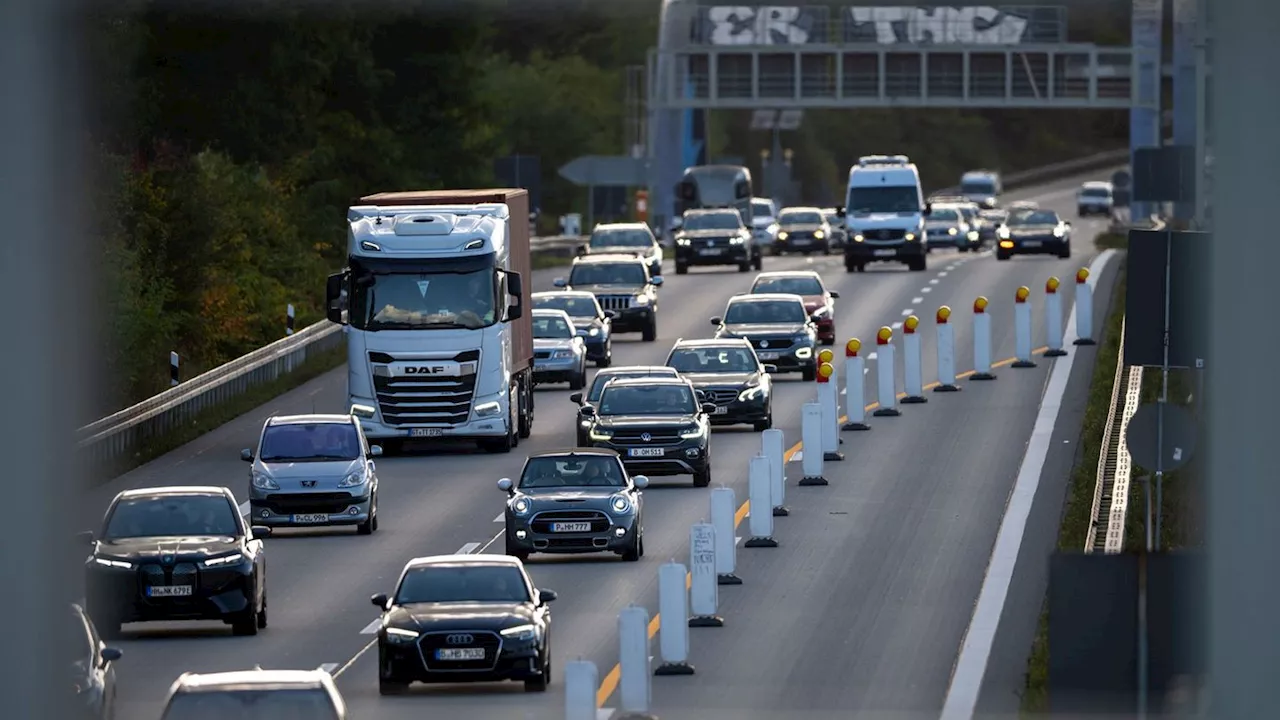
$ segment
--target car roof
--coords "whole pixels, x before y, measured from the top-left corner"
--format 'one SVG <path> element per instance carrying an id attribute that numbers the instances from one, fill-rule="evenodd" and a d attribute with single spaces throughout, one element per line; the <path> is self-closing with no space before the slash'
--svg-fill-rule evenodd
<path id="1" fill-rule="evenodd" d="M 673 350 L 679 348 L 708 348 L 732 346 L 740 346 L 750 347 L 750 342 L 745 338 L 709 338 L 687 339 L 680 338 L 673 345 Z"/>
<path id="2" fill-rule="evenodd" d="M 685 215 L 725 214 L 732 213 L 736 215 L 739 211 L 734 208 L 723 207 L 721 208 L 696 208 L 685 211 Z"/>
<path id="3" fill-rule="evenodd" d="M 818 272 L 810 270 L 787 270 L 785 271 L 769 271 L 758 273 L 756 279 L 778 278 L 789 277 L 811 277 L 821 280 L 821 276 Z"/>
<path id="4" fill-rule="evenodd" d="M 632 378 L 618 378 L 609 382 L 609 386 L 642 386 L 665 385 L 672 385 L 689 386 L 689 381 L 680 376 L 667 376 L 640 377 Z"/>
<path id="5" fill-rule="evenodd" d="M 1109 189 L 1113 187 L 1113 183 L 1106 181 L 1087 181 L 1082 184 L 1082 187 L 1092 187 L 1107 188 Z"/>
<path id="6" fill-rule="evenodd" d="M 267 425 L 274 425 L 321 424 L 325 423 L 338 424 L 355 424 L 352 415 L 332 414 L 304 414 L 302 415 L 278 415 L 268 418 Z"/>
<path id="7" fill-rule="evenodd" d="M 591 455 L 617 457 L 618 453 L 614 450 L 606 448 L 592 447 L 572 447 L 570 448 L 555 449 L 529 454 L 528 459 L 543 457 L 561 457 L 571 455 Z"/>
<path id="8" fill-rule="evenodd" d="M 598 254 L 592 254 L 575 258 L 574 264 L 591 264 L 622 263 L 646 265 L 645 260 L 632 254 L 616 253 L 602 253 Z"/>
<path id="9" fill-rule="evenodd" d="M 668 371 L 675 372 L 674 368 L 664 365 L 635 365 L 633 366 L 617 366 L 601 369 L 596 372 L 596 377 L 627 373 L 650 372 L 664 372 Z"/>
<path id="10" fill-rule="evenodd" d="M 228 488 L 217 486 L 157 486 L 132 489 L 123 491 L 118 494 L 116 498 L 127 498 L 159 495 L 182 496 L 214 496 L 225 497 L 229 492 Z"/>
<path id="11" fill-rule="evenodd" d="M 790 206 L 781 209 L 779 213 L 798 212 L 814 212 L 821 213 L 822 209 L 815 206 Z"/>
<path id="12" fill-rule="evenodd" d="M 565 311 L 557 308 L 535 308 L 531 311 L 533 315 L 564 317 L 569 317 Z"/>
<path id="13" fill-rule="evenodd" d="M 406 563 L 405 570 L 441 565 L 467 565 L 478 566 L 482 565 L 522 567 L 522 561 L 512 556 L 487 553 L 478 553 L 476 554 L 461 554 L 422 556 L 413 558 Z"/>
<path id="14" fill-rule="evenodd" d="M 531 299 L 537 299 L 546 297 L 561 296 L 571 297 L 585 299 L 589 298 L 594 300 L 596 296 L 592 293 L 587 291 L 573 290 L 557 290 L 555 291 L 542 291 L 531 294 Z M 535 308 L 535 310 L 548 310 L 552 308 Z"/>
<path id="15" fill-rule="evenodd" d="M 728 302 L 731 304 L 742 302 L 792 301 L 793 302 L 803 302 L 803 297 L 799 295 L 790 293 L 754 293 L 750 294 L 740 294 L 731 297 Z"/>
<path id="16" fill-rule="evenodd" d="M 174 682 L 174 689 L 180 691 L 232 690 L 237 688 L 252 689 L 261 689 L 265 686 L 296 688 L 328 688 L 332 681 L 332 676 L 323 670 L 254 669 L 248 670 L 208 673 L 184 673 Z"/>
<path id="17" fill-rule="evenodd" d="M 620 223 L 605 223 L 597 224 L 593 230 L 610 230 L 619 229 L 642 230 L 652 231 L 647 224 L 642 222 L 622 222 Z"/>

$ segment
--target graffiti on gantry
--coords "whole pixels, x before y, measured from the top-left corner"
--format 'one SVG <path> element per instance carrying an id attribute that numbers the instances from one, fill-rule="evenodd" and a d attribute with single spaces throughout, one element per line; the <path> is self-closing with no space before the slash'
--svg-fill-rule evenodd
<path id="1" fill-rule="evenodd" d="M 1010 45 L 1022 43 L 1030 23 L 1028 17 L 991 6 L 965 7 L 925 7 L 892 6 L 888 7 L 850 7 L 844 40 L 848 42 L 873 42 L 884 45 L 912 44 Z"/>
<path id="2" fill-rule="evenodd" d="M 1012 45 L 1027 43 L 1060 43 L 1066 40 L 1065 8 L 1050 6 L 860 6 L 843 8 L 837 21 L 830 17 L 831 9 L 824 6 L 714 6 L 702 8 L 692 32 L 694 42 L 719 46 L 750 45 L 804 45 L 818 43 L 845 43 L 891 45 L 907 44 Z"/>
<path id="3" fill-rule="evenodd" d="M 714 6 L 706 8 L 694 29 L 694 41 L 718 46 L 735 45 L 801 45 L 825 41 L 825 25 L 829 19 L 830 8 L 817 6 Z"/>

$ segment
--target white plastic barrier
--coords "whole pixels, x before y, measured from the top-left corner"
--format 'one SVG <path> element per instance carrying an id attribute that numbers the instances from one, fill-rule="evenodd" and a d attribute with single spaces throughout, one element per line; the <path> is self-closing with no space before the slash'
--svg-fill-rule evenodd
<path id="1" fill-rule="evenodd" d="M 690 589 L 691 616 L 688 623 L 690 627 L 722 627 L 725 621 L 717 614 L 718 606 L 718 583 L 716 571 L 716 534 L 714 526 L 710 523 L 700 522 L 692 526 L 690 532 L 690 572 L 691 576 Z M 771 519 L 771 512 L 763 514 Z"/>
<path id="2" fill-rule="evenodd" d="M 659 567 L 659 615 L 663 620 L 660 625 L 659 642 L 661 662 L 653 673 L 658 676 L 679 675 L 692 675 L 695 671 L 689 660 L 689 593 L 686 581 L 688 574 L 684 564 L 669 562 Z"/>
<path id="3" fill-rule="evenodd" d="M 897 397 L 895 377 L 895 349 L 892 343 L 892 329 L 884 325 L 877 333 L 876 367 L 878 394 L 878 406 L 872 415 L 876 417 L 893 417 L 901 415 L 901 411 L 897 409 Z"/>
<path id="4" fill-rule="evenodd" d="M 802 439 L 801 453 L 802 469 L 802 477 L 798 483 L 799 486 L 824 486 L 829 484 L 824 475 L 824 458 L 822 450 L 822 413 L 819 404 L 815 402 L 802 405 L 801 431 Z"/>
<path id="5" fill-rule="evenodd" d="M 736 554 L 735 531 L 736 498 L 733 489 L 728 487 L 719 487 L 712 490 L 710 499 L 711 513 L 711 523 L 715 530 L 715 549 L 717 582 L 721 585 L 740 585 L 743 581 L 736 574 Z"/>
<path id="6" fill-rule="evenodd" d="M 843 430 L 855 431 L 871 430 L 866 421 L 866 376 L 865 359 L 860 355 L 861 343 L 858 338 L 852 338 L 846 343 L 845 350 L 846 354 L 845 369 L 846 421 L 842 427 Z"/>
<path id="7" fill-rule="evenodd" d="M 1014 315 L 1015 327 L 1015 361 L 1011 366 L 1015 368 L 1029 368 L 1036 367 L 1036 363 L 1032 359 L 1032 322 L 1031 307 L 1029 302 L 1030 290 L 1027 286 L 1020 286 L 1015 293 L 1015 311 Z"/>

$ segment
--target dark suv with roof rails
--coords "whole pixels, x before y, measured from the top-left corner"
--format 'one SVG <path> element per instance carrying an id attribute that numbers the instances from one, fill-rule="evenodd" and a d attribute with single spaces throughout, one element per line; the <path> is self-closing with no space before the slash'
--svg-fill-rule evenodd
<path id="1" fill-rule="evenodd" d="M 695 388 L 684 378 L 644 377 L 611 381 L 605 386 L 597 407 L 585 406 L 582 413 L 591 420 L 587 433 L 591 446 L 611 449 L 619 454 L 628 472 L 653 476 L 692 475 L 694 487 L 707 487 L 711 479 L 710 424 L 708 415 L 716 409 L 712 404 L 699 402 Z"/>

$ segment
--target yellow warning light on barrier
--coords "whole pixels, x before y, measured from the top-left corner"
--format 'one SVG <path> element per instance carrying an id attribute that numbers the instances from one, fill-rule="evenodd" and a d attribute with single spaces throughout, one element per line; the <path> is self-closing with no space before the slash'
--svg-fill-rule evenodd
<path id="1" fill-rule="evenodd" d="M 936 322 L 939 324 L 946 324 L 951 316 L 951 310 L 948 306 L 944 305 L 938 309 L 936 316 Z"/>
<path id="2" fill-rule="evenodd" d="M 845 349 L 847 357 L 856 357 L 861 348 L 861 341 L 857 338 L 851 338 L 846 344 Z"/>
<path id="3" fill-rule="evenodd" d="M 887 345 L 891 341 L 892 335 L 892 329 L 887 326 L 882 326 L 877 333 L 877 345 Z"/>
<path id="4" fill-rule="evenodd" d="M 816 380 L 819 382 L 828 382 L 834 373 L 834 367 L 830 364 L 824 362 L 819 365 L 816 372 Z"/>
<path id="5" fill-rule="evenodd" d="M 984 296 L 979 296 L 974 302 L 973 306 L 974 312 L 979 314 L 984 313 L 989 303 L 988 299 Z"/>
<path id="6" fill-rule="evenodd" d="M 1015 299 L 1017 303 L 1025 303 L 1030 294 L 1030 289 L 1026 286 L 1021 286 L 1016 290 Z"/>
<path id="7" fill-rule="evenodd" d="M 1077 271 L 1076 276 L 1076 282 L 1080 284 L 1087 282 L 1090 274 L 1088 269 L 1082 267 Z"/>
<path id="8" fill-rule="evenodd" d="M 834 359 L 834 353 L 829 349 L 822 349 L 817 356 L 820 363 L 831 363 Z"/>
<path id="9" fill-rule="evenodd" d="M 919 324 L 919 318 L 914 315 L 910 315 L 904 322 L 903 328 L 905 333 L 912 334 L 915 332 Z"/>
<path id="10" fill-rule="evenodd" d="M 1058 278 L 1052 275 L 1046 282 L 1046 292 L 1050 294 L 1055 294 L 1060 285 L 1060 282 Z"/>

